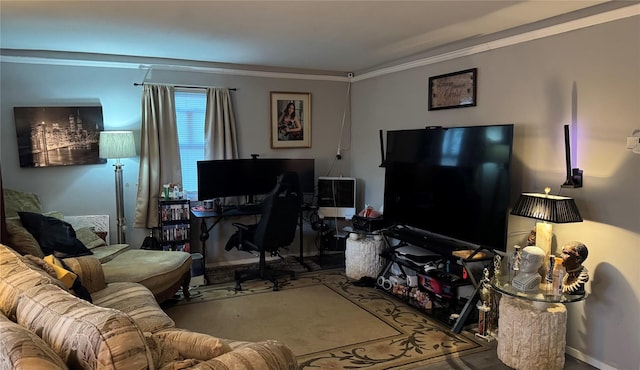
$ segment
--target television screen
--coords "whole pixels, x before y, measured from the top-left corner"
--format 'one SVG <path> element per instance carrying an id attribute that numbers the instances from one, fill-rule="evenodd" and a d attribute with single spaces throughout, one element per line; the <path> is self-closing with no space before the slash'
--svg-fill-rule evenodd
<path id="1" fill-rule="evenodd" d="M 385 162 L 384 218 L 387 223 L 408 226 L 474 245 L 506 251 L 507 226 L 510 188 L 510 173 L 513 133 L 513 125 L 504 125 L 457 127 L 391 131 L 387 132 L 387 146 Z"/>
<path id="2" fill-rule="evenodd" d="M 232 160 L 212 160 L 198 161 L 197 165 L 198 181 L 198 200 L 204 200 L 232 196 L 249 196 L 265 194 L 272 190 L 276 183 L 278 177 L 281 173 L 289 171 L 298 173 L 302 193 L 314 193 L 315 188 L 314 169 L 315 159 L 234 159 Z"/>

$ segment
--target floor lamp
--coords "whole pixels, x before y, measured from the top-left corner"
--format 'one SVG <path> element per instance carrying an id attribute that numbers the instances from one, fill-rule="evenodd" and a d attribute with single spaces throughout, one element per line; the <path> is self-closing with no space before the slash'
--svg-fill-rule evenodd
<path id="1" fill-rule="evenodd" d="M 125 165 L 120 162 L 120 158 L 128 158 L 137 156 L 136 152 L 133 131 L 100 131 L 99 148 L 99 157 L 107 159 L 116 159 L 116 163 L 114 164 L 115 170 L 116 202 L 117 230 L 117 240 L 118 244 L 125 244 L 125 233 L 126 223 L 124 215 L 123 194 L 123 190 L 122 167 Z"/>
<path id="2" fill-rule="evenodd" d="M 551 253 L 552 231 L 552 223 L 565 223 L 582 222 L 583 220 L 573 198 L 561 196 L 549 195 L 550 188 L 546 187 L 545 194 L 533 193 L 522 193 L 512 209 L 511 214 L 519 216 L 537 219 L 536 228 L 536 246 L 540 247 L 545 253 L 548 261 L 548 258 Z"/>

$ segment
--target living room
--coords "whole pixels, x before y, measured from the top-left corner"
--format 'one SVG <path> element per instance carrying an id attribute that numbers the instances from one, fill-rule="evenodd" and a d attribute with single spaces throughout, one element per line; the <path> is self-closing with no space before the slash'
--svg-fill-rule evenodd
<path id="1" fill-rule="evenodd" d="M 110 214 L 111 241 L 115 243 L 115 198 L 112 161 L 107 164 L 23 169 L 19 165 L 13 108 L 19 106 L 102 105 L 105 130 L 133 130 L 139 139 L 141 88 L 133 83 L 162 83 L 236 88 L 232 93 L 238 128 L 240 156 L 247 159 L 253 152 L 265 157 L 315 158 L 317 176 L 351 176 L 359 179 L 358 205 L 381 207 L 384 190 L 384 170 L 381 166 L 379 130 L 411 129 L 437 125 L 452 126 L 511 123 L 515 125 L 511 195 L 513 203 L 521 192 L 542 192 L 546 186 L 575 199 L 585 222 L 554 225 L 554 244 L 558 246 L 572 240 L 583 241 L 590 249 L 585 264 L 591 275 L 586 301 L 568 305 L 567 354 L 601 369 L 635 369 L 640 362 L 640 354 L 627 348 L 639 348 L 640 274 L 634 264 L 640 253 L 639 187 L 640 157 L 626 148 L 626 138 L 640 127 L 640 17 L 636 2 L 628 2 L 627 15 L 612 17 L 606 11 L 601 18 L 586 18 L 584 25 L 575 26 L 575 21 L 561 31 L 552 28 L 547 35 L 516 42 L 506 37 L 474 48 L 463 47 L 423 56 L 412 63 L 402 60 L 388 67 L 356 73 L 351 82 L 347 76 L 237 70 L 232 74 L 200 63 L 153 69 L 139 67 L 163 62 L 147 58 L 91 61 L 88 55 L 82 56 L 30 51 L 2 50 L 0 149 L 4 187 L 39 193 L 45 209 L 72 215 Z M 271 149 L 269 138 L 269 95 L 271 91 L 309 92 L 312 97 L 312 144 L 310 148 Z M 428 77 L 470 69 L 478 68 L 476 107 L 428 111 Z M 135 210 L 139 158 L 124 159 L 124 198 L 128 244 L 140 246 L 148 231 L 131 227 Z M 565 178 L 563 124 L 576 123 L 576 166 L 585 171 L 583 188 L 559 189 Z M 208 264 L 230 263 L 245 256 L 223 251 L 224 233 L 232 228 L 222 224 L 220 239 L 208 245 Z M 532 219 L 510 216 L 508 248 L 521 242 L 522 234 L 533 226 Z M 315 254 L 312 231 L 307 229 L 304 254 Z M 343 114 L 347 108 L 351 117 L 343 129 Z M 342 158 L 336 161 L 336 151 L 340 145 Z M 344 103 L 349 88 L 350 102 Z M 294 244 L 290 253 L 298 253 Z"/>

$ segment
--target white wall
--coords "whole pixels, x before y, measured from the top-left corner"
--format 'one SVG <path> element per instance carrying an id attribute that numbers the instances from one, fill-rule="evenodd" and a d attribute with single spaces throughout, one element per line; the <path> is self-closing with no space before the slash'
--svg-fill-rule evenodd
<path id="1" fill-rule="evenodd" d="M 638 369 L 640 364 L 640 274 L 636 264 L 640 257 L 640 156 L 626 149 L 626 137 L 640 127 L 640 17 L 636 16 L 551 37 L 360 81 L 353 85 L 352 107 L 353 111 L 352 174 L 365 182 L 362 202 L 379 205 L 384 191 L 384 170 L 378 167 L 380 163 L 378 131 L 441 125 L 446 126 L 515 123 L 515 133 L 513 159 L 512 205 L 520 191 L 542 192 L 545 186 L 552 186 L 552 192 L 574 197 L 585 221 L 578 224 L 554 225 L 555 247 L 576 239 L 588 245 L 590 254 L 585 264 L 591 275 L 587 299 L 583 302 L 568 304 L 567 352 L 600 368 Z M 428 77 L 478 67 L 478 107 L 434 111 L 427 111 Z M 565 178 L 563 124 L 571 123 L 574 114 L 577 118 L 577 166 L 584 170 L 584 188 L 559 189 Z M 534 226 L 534 220 L 511 216 L 509 246 L 522 242 L 523 232 Z"/>
<path id="2" fill-rule="evenodd" d="M 133 130 L 138 139 L 140 134 L 142 88 L 133 86 L 133 82 L 142 82 L 146 70 L 105 67 L 87 67 L 17 63 L 1 63 L 0 150 L 4 187 L 38 193 L 46 210 L 56 210 L 68 215 L 109 214 L 111 243 L 116 242 L 115 203 L 115 183 L 112 162 L 102 165 L 91 165 L 37 168 L 20 168 L 13 113 L 14 106 L 59 106 L 102 105 L 105 130 L 125 129 Z M 349 175 L 349 151 L 343 151 L 343 160 L 335 161 L 348 83 L 333 81 L 233 76 L 220 74 L 154 71 L 148 75 L 150 82 L 208 86 L 224 86 L 237 89 L 232 95 L 237 120 L 240 154 L 241 158 L 250 158 L 250 154 L 257 153 L 263 158 L 314 158 L 316 162 L 315 176 L 328 176 Z M 270 91 L 311 92 L 311 104 L 312 148 L 270 149 Z M 147 234 L 145 230 L 132 228 L 136 195 L 139 158 L 124 159 L 124 198 L 127 242 L 137 249 Z M 227 252 L 222 248 L 233 228 L 229 223 L 244 221 L 235 219 L 222 222 L 212 231 L 208 249 L 208 261 L 213 263 L 255 258 L 245 252 Z M 315 234 L 307 225 L 305 245 L 305 254 L 316 253 Z M 192 239 L 196 251 L 199 247 L 199 223 L 194 223 Z M 289 253 L 299 254 L 298 244 L 294 243 Z M 348 126 L 342 141 L 349 143 Z"/>

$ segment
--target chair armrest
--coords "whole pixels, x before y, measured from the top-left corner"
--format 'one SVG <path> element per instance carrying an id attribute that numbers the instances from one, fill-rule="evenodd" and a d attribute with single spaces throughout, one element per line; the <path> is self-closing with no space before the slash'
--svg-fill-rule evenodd
<path id="1" fill-rule="evenodd" d="M 244 224 L 240 223 L 232 223 L 233 226 L 239 229 L 244 231 L 248 231 L 249 229 L 249 225 Z"/>
<path id="2" fill-rule="evenodd" d="M 91 293 L 107 288 L 104 274 L 101 263 L 97 258 L 90 256 L 82 256 L 80 257 L 67 258 L 63 260 L 71 270 L 78 275 L 83 286 Z"/>

